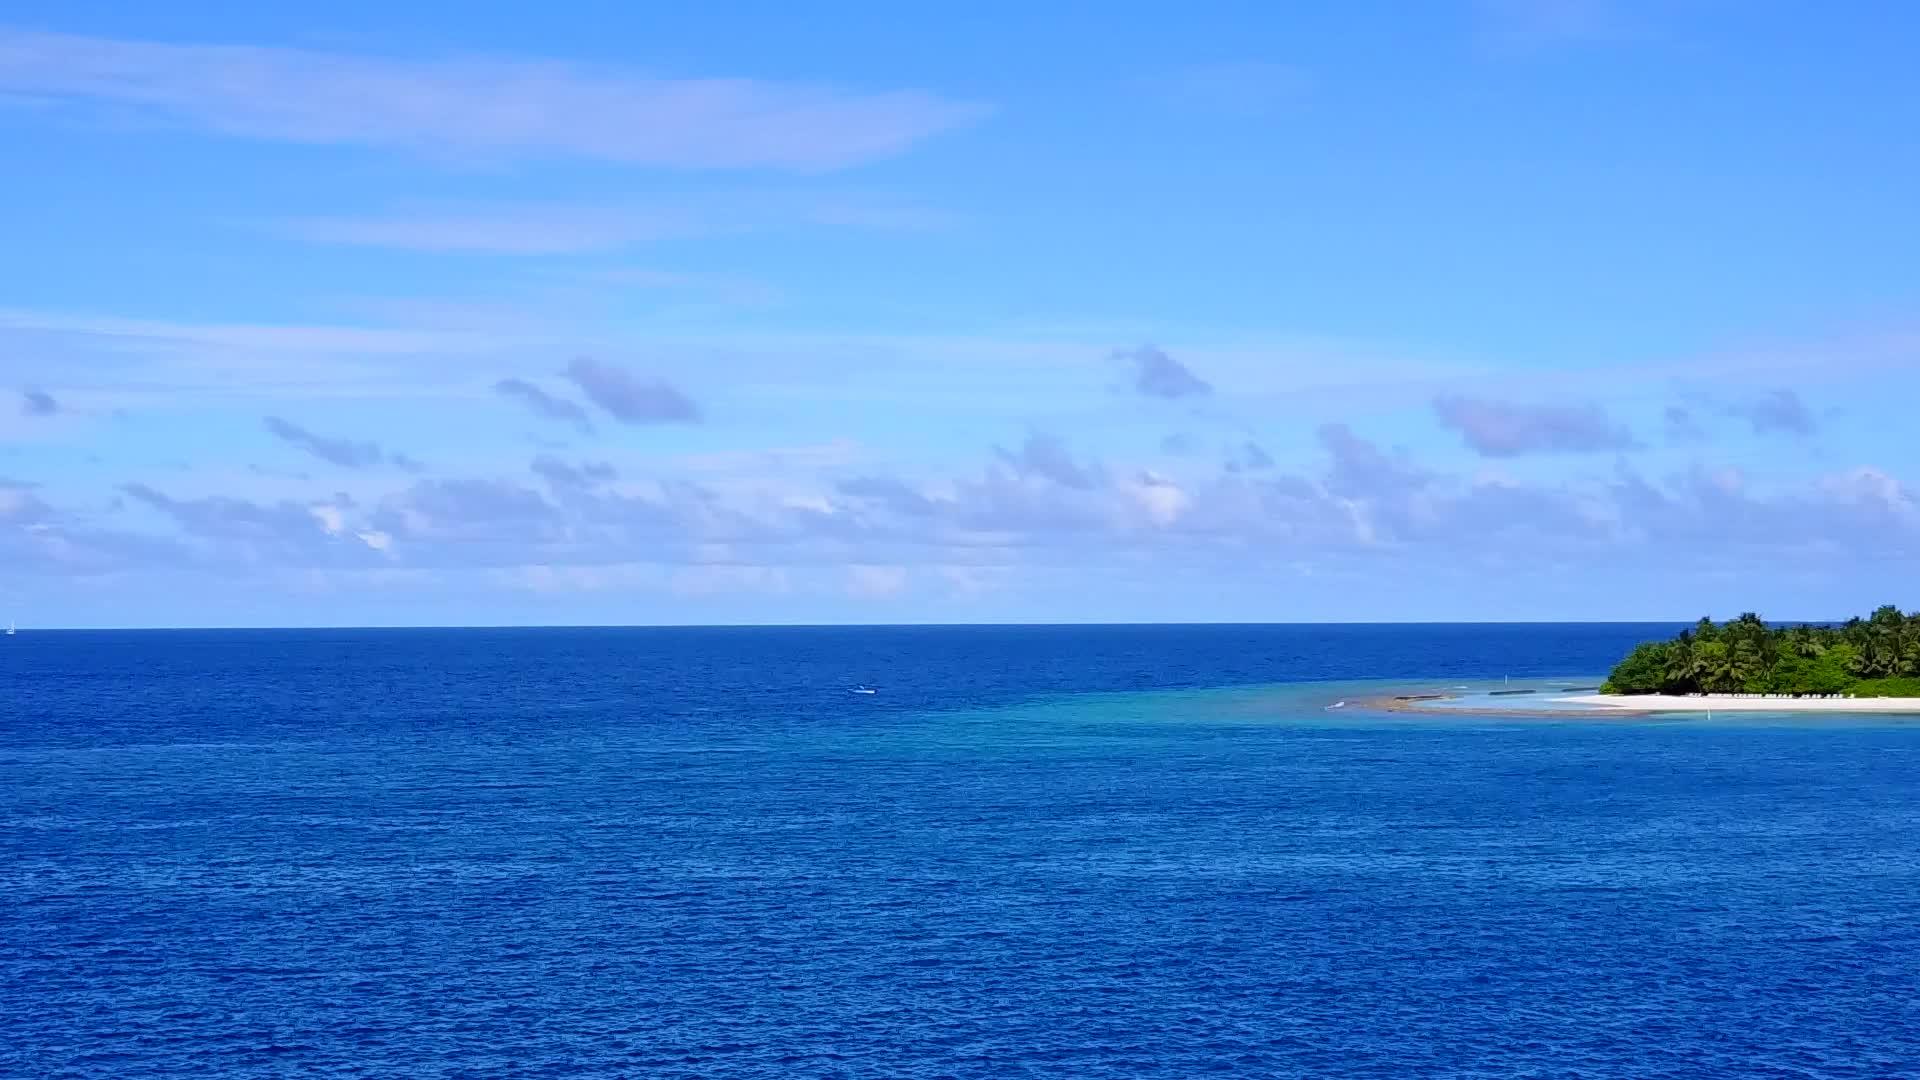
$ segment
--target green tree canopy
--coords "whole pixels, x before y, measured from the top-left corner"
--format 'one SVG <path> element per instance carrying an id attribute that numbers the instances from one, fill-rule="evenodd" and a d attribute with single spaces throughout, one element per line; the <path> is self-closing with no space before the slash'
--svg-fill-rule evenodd
<path id="1" fill-rule="evenodd" d="M 1842 624 L 1770 625 L 1752 611 L 1720 624 L 1706 617 L 1668 641 L 1642 643 L 1616 666 L 1602 689 L 1611 693 L 1850 693 L 1862 696 L 1906 696 L 1920 686 L 1920 612 L 1903 613 L 1894 605 L 1884 605 L 1865 618 L 1853 618 Z"/>

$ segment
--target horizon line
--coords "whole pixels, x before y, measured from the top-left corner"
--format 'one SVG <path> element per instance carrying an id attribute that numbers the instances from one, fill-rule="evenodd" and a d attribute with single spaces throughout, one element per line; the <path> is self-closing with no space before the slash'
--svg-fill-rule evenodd
<path id="1" fill-rule="evenodd" d="M 136 632 L 334 631 L 513 630 L 855 629 L 1076 628 L 1331 627 L 1576 626 L 1614 626 L 1693 625 L 1700 616 L 1685 618 L 1579 619 L 1340 620 L 1282 621 L 1218 620 L 1033 621 L 1001 620 L 944 622 L 586 623 L 514 623 L 434 624 L 430 623 L 273 625 L 266 624 L 173 625 L 76 625 L 21 628 L 19 633 Z M 1838 625 L 1846 619 L 1764 619 L 1770 625 Z"/>

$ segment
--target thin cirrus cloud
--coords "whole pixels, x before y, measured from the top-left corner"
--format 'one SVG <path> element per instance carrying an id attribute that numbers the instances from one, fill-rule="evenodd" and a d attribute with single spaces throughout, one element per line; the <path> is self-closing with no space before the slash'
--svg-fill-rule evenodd
<path id="1" fill-rule="evenodd" d="M 55 415 L 61 410 L 57 400 L 44 391 L 36 389 L 27 389 L 22 392 L 21 409 L 23 414 L 30 417 L 47 417 Z"/>
<path id="2" fill-rule="evenodd" d="M 572 401 L 552 395 L 538 386 L 523 379 L 507 378 L 494 383 L 493 389 L 502 396 L 518 402 L 537 415 L 547 419 L 568 422 L 584 430 L 591 426 L 587 413 L 581 406 Z"/>
<path id="3" fill-rule="evenodd" d="M 1113 357 L 1132 368 L 1134 390 L 1144 395 L 1170 399 L 1211 394 L 1213 386 L 1163 350 L 1153 346 L 1142 346 L 1135 349 L 1117 351 Z"/>
<path id="4" fill-rule="evenodd" d="M 1102 485 L 1107 477 L 1097 465 L 1084 465 L 1076 461 L 1062 440 L 1050 434 L 1036 432 L 1030 434 L 1017 452 L 995 447 L 996 458 L 1023 477 L 1042 479 L 1071 489 L 1090 490 Z"/>
<path id="5" fill-rule="evenodd" d="M 1468 447 L 1485 457 L 1512 457 L 1540 453 L 1574 453 L 1633 449 L 1637 444 L 1631 433 L 1596 405 L 1525 404 L 1445 394 L 1432 402 L 1440 424 L 1457 432 Z"/>
<path id="6" fill-rule="evenodd" d="M 706 193 L 696 196 L 668 196 L 646 205 L 585 205 L 548 203 L 494 204 L 422 208 L 398 213 L 298 217 L 245 224 L 311 244 L 400 250 L 449 255 L 470 254 L 537 256 L 620 251 L 676 237 L 749 234 L 811 227 L 886 232 L 918 232 L 947 228 L 954 220 L 936 211 L 911 204 L 853 195 L 826 196 L 777 192 Z"/>
<path id="7" fill-rule="evenodd" d="M 1477 0 L 1476 7 L 1481 35 L 1485 42 L 1505 49 L 1522 51 L 1608 40 L 1626 36 L 1630 30 L 1625 0 Z"/>
<path id="8" fill-rule="evenodd" d="M 1819 424 L 1814 412 L 1797 392 L 1787 388 L 1777 388 L 1752 398 L 1738 399 L 1701 392 L 1685 394 L 1686 404 L 1671 405 L 1665 410 L 1666 432 L 1670 443 L 1696 442 L 1706 438 L 1706 432 L 1699 422 L 1700 416 L 1717 417 L 1745 422 L 1756 436 L 1783 435 L 1805 438 L 1817 433 Z"/>
<path id="9" fill-rule="evenodd" d="M 1262 447 L 1251 441 L 1246 441 L 1239 447 L 1234 449 L 1225 465 L 1228 472 L 1257 472 L 1272 468 L 1276 463 L 1271 455 Z"/>
<path id="10" fill-rule="evenodd" d="M 489 58 L 409 59 L 274 47 L 167 43 L 0 29 L 0 91 L 130 111 L 218 134 L 316 144 L 375 145 L 438 155 L 581 158 L 634 165 L 688 168 L 772 168 L 811 172 L 843 168 L 898 154 L 918 141 L 980 118 L 985 107 L 915 90 L 860 92 L 806 84 L 735 78 L 656 78 L 626 70 L 531 59 Z"/>
<path id="11" fill-rule="evenodd" d="M 1784 434 L 1807 436 L 1815 432 L 1817 425 L 1812 412 L 1796 392 L 1781 387 L 1754 400 L 1726 406 L 1724 411 L 1730 416 L 1746 420 L 1755 434 Z"/>
<path id="12" fill-rule="evenodd" d="M 1675 445 L 1697 442 L 1705 438 L 1705 433 L 1697 422 L 1691 409 L 1676 404 L 1665 408 L 1663 415 L 1667 443 Z"/>
<path id="13" fill-rule="evenodd" d="M 556 255 L 618 250 L 672 236 L 701 231 L 701 225 L 693 216 L 671 211 L 592 211 L 575 208 L 503 207 L 456 212 L 359 217 L 305 217 L 270 223 L 267 230 L 309 243 L 332 246 L 377 248 L 443 254 Z"/>
<path id="14" fill-rule="evenodd" d="M 680 390 L 664 380 L 654 377 L 636 375 L 618 367 L 582 356 L 572 361 L 564 373 L 592 402 L 620 422 L 630 424 L 696 423 L 703 417 L 698 404 Z"/>
<path id="15" fill-rule="evenodd" d="M 577 465 L 570 464 L 548 455 L 540 455 L 530 465 L 532 471 L 542 477 L 554 492 L 573 492 L 588 491 L 617 478 L 618 473 L 614 466 L 605 462 L 584 462 Z"/>
<path id="16" fill-rule="evenodd" d="M 263 423 L 266 429 L 276 437 L 320 460 L 345 468 L 360 469 L 389 465 L 409 471 L 420 471 L 420 463 L 403 454 L 388 452 L 374 442 L 324 436 L 276 416 L 268 416 Z"/>
<path id="17" fill-rule="evenodd" d="M 1320 426 L 1316 435 L 1331 464 L 1324 481 L 1324 487 L 1331 494 L 1342 497 L 1375 496 L 1385 494 L 1398 497 L 1425 488 L 1434 482 L 1435 475 L 1412 461 L 1405 452 L 1397 449 L 1388 451 L 1359 435 L 1346 423 L 1328 423 Z"/>

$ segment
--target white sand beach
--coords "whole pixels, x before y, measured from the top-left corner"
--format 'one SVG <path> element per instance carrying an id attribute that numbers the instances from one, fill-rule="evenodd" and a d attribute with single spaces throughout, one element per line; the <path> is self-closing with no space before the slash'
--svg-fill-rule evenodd
<path id="1" fill-rule="evenodd" d="M 1553 698 L 1560 703 L 1628 709 L 1640 712 L 1703 712 L 1710 711 L 1898 713 L 1920 714 L 1920 698 L 1907 697 L 1857 698 L 1793 698 L 1723 695 L 1686 696 L 1682 695 L 1619 695 L 1586 694 Z"/>

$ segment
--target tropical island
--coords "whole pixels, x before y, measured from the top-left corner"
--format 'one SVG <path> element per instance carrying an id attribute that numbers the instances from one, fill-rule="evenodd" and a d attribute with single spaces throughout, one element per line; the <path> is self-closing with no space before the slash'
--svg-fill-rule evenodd
<path id="1" fill-rule="evenodd" d="M 1718 625 L 1707 617 L 1668 641 L 1642 643 L 1616 665 L 1600 691 L 1607 695 L 1645 695 L 1752 694 L 1857 698 L 1920 698 L 1920 612 L 1903 614 L 1899 608 L 1887 604 L 1866 618 L 1854 618 L 1842 624 L 1770 625 L 1752 612 Z"/>

